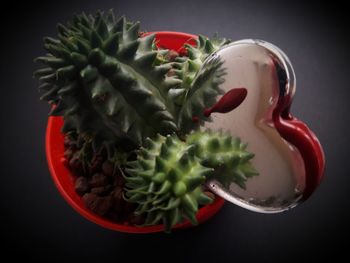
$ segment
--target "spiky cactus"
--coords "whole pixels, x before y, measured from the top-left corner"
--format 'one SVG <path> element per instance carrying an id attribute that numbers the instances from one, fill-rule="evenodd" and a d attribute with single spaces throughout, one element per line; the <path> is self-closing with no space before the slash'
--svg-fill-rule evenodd
<path id="1" fill-rule="evenodd" d="M 175 112 L 174 105 L 168 94 L 169 89 L 181 84 L 181 80 L 165 75 L 171 67 L 170 63 L 158 65 L 156 56 L 161 55 L 165 52 L 153 49 L 154 34 L 139 39 L 139 23 L 127 22 L 124 16 L 115 21 L 113 11 L 106 14 L 97 11 L 96 16 L 76 15 L 72 23 L 68 23 L 67 26 L 58 25 L 58 40 L 48 37 L 44 39 L 46 48 L 50 54 L 35 59 L 47 66 L 35 72 L 41 83 L 40 89 L 43 93 L 41 99 L 46 100 L 56 105 L 50 113 L 52 115 L 64 115 L 64 121 L 63 132 L 73 131 L 80 133 L 88 133 L 94 136 L 94 144 L 98 147 L 102 142 L 113 143 L 127 139 L 138 146 L 146 136 L 151 136 L 157 133 L 166 134 L 177 131 L 177 126 L 174 119 Z"/>
<path id="2" fill-rule="evenodd" d="M 176 135 L 168 135 L 167 137 L 159 136 L 154 140 L 148 139 L 144 148 L 141 148 L 137 160 L 129 163 L 130 169 L 127 169 L 126 184 L 127 189 L 126 194 L 126 200 L 130 202 L 135 202 L 139 204 L 135 213 L 140 214 L 146 214 L 146 218 L 145 225 L 153 225 L 162 221 L 165 226 L 165 230 L 169 231 L 175 224 L 179 223 L 185 218 L 189 219 L 193 224 L 197 224 L 196 215 L 199 205 L 204 205 L 212 202 L 212 199 L 205 195 L 202 190 L 202 185 L 208 176 L 212 174 L 215 169 L 203 167 L 194 154 L 194 148 L 179 140 Z"/>
<path id="3" fill-rule="evenodd" d="M 163 222 L 167 231 L 186 218 L 196 225 L 196 214 L 200 205 L 210 204 L 213 200 L 203 193 L 202 186 L 207 178 L 220 174 L 219 181 L 226 185 L 234 181 L 244 189 L 247 178 L 258 174 L 249 161 L 254 156 L 245 151 L 245 145 L 237 139 L 217 133 L 205 132 L 195 132 L 186 137 L 193 130 L 198 130 L 198 126 L 211 119 L 203 115 L 205 109 L 212 106 L 221 92 L 220 88 L 225 72 L 220 59 L 212 54 L 230 41 L 218 38 L 210 39 L 199 35 L 197 46 L 185 45 L 189 57 L 178 57 L 173 63 L 166 59 L 167 50 L 157 50 L 153 34 L 140 38 L 139 23 L 128 22 L 123 16 L 116 20 L 111 10 L 107 13 L 97 12 L 94 16 L 82 14 L 74 16 L 73 21 L 65 26 L 58 24 L 58 39 L 48 37 L 44 39 L 48 55 L 35 59 L 46 66 L 34 73 L 41 83 L 39 88 L 43 94 L 41 99 L 48 101 L 52 106 L 51 115 L 64 117 L 63 132 L 74 134 L 84 139 L 84 147 L 78 152 L 77 157 L 82 163 L 84 173 L 91 171 L 93 167 L 89 162 L 95 152 L 107 150 L 111 162 L 123 170 L 128 155 L 133 156 L 133 150 L 138 149 L 136 161 L 128 162 L 125 172 L 126 185 L 125 200 L 139 204 L 136 213 L 146 215 L 145 225 L 151 225 Z"/>
<path id="4" fill-rule="evenodd" d="M 131 168 L 126 170 L 126 201 L 138 203 L 137 214 L 146 214 L 146 225 L 158 224 L 162 219 L 168 232 L 176 224 L 182 221 L 183 217 L 188 218 L 194 225 L 196 221 L 195 216 L 198 210 L 198 204 L 206 204 L 211 202 L 210 198 L 203 194 L 201 185 L 209 178 L 213 176 L 223 184 L 236 183 L 244 189 L 247 178 L 258 174 L 249 161 L 254 155 L 245 151 L 246 144 L 241 143 L 240 139 L 219 133 L 205 132 L 197 132 L 188 136 L 187 142 L 180 141 L 176 135 L 164 137 L 159 135 L 155 140 L 147 139 L 147 144 L 139 150 L 138 159 L 128 164 Z"/>
<path id="5" fill-rule="evenodd" d="M 45 47 L 49 53 L 43 57 L 37 57 L 37 61 L 43 63 L 46 67 L 35 72 L 41 83 L 39 88 L 43 93 L 41 99 L 46 100 L 54 106 L 50 114 L 55 116 L 60 115 L 64 116 L 63 132 L 74 131 L 78 133 L 86 133 L 93 138 L 94 148 L 98 148 L 104 143 L 111 148 L 117 143 L 128 141 L 128 145 L 132 144 L 136 149 L 147 136 L 154 136 L 157 132 L 164 135 L 179 131 L 182 135 L 195 128 L 207 118 L 203 116 L 203 110 L 214 102 L 216 96 L 219 92 L 219 84 L 223 81 L 222 76 L 224 72 L 219 59 L 215 59 L 205 67 L 201 68 L 205 59 L 228 41 L 216 38 L 211 40 L 199 35 L 197 47 L 186 45 L 189 58 L 178 58 L 177 62 L 171 63 L 161 59 L 167 51 L 163 50 L 156 50 L 154 42 L 154 34 L 140 38 L 139 23 L 127 22 L 124 16 L 116 20 L 112 11 L 106 14 L 99 12 L 94 16 L 87 16 L 83 13 L 75 16 L 72 22 L 65 25 L 58 24 L 58 39 L 48 37 L 44 39 Z M 166 74 L 173 66 L 177 68 L 175 76 L 170 76 Z M 198 116 L 199 122 L 195 123 L 191 120 L 193 116 Z"/>
<path id="6" fill-rule="evenodd" d="M 178 78 L 182 80 L 182 84 L 169 90 L 169 94 L 174 100 L 178 107 L 177 120 L 177 124 L 181 132 L 185 134 L 192 130 L 197 129 L 205 121 L 209 121 L 210 118 L 203 116 L 204 108 L 208 108 L 214 104 L 216 100 L 216 96 L 221 93 L 219 86 L 224 81 L 223 77 L 226 69 L 222 68 L 222 61 L 217 57 L 207 58 L 219 49 L 231 41 L 224 38 L 220 39 L 216 34 L 212 39 L 200 35 L 196 41 L 198 43 L 194 46 L 187 44 L 184 45 L 189 57 L 178 57 L 173 65 L 175 74 Z M 204 68 L 203 64 L 206 59 L 210 59 Z"/>
<path id="7" fill-rule="evenodd" d="M 250 161 L 254 156 L 254 154 L 246 151 L 247 144 L 242 142 L 238 137 L 233 137 L 228 134 L 222 134 L 222 132 L 213 132 L 209 130 L 205 132 L 196 132 L 189 135 L 187 139 L 187 144 L 195 145 L 195 154 L 200 159 L 203 166 L 213 168 L 218 172 L 215 178 L 225 186 L 228 187 L 233 182 L 237 184 L 242 188 L 245 189 L 246 187 L 245 183 L 249 177 L 257 176 L 258 172 L 253 166 Z"/>

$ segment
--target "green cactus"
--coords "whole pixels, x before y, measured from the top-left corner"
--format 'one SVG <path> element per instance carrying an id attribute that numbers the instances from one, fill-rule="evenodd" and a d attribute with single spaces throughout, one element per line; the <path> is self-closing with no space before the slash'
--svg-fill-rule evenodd
<path id="1" fill-rule="evenodd" d="M 233 181 L 243 189 L 247 188 L 245 184 L 248 178 L 259 175 L 258 173 L 251 163 L 250 161 L 254 156 L 254 154 L 246 151 L 247 143 L 242 143 L 240 139 L 227 134 L 223 136 L 222 132 L 213 132 L 209 130 L 205 132 L 195 132 L 189 135 L 187 139 L 187 144 L 192 144 L 196 146 L 195 151 L 196 156 L 201 160 L 201 164 L 206 167 L 214 168 L 217 172 L 215 179 L 222 183 L 227 188 Z"/>
<path id="2" fill-rule="evenodd" d="M 244 189 L 247 178 L 258 174 L 249 161 L 254 155 L 245 151 L 246 144 L 241 143 L 240 139 L 234 138 L 229 135 L 223 135 L 219 132 L 209 132 L 196 132 L 189 135 L 186 142 L 180 141 L 176 135 L 169 135 L 165 137 L 159 135 L 155 140 L 147 139 L 147 144 L 138 151 L 138 160 L 127 163 L 130 169 L 126 169 L 126 201 L 138 203 L 136 214 L 146 214 L 146 225 L 152 225 L 163 221 L 167 232 L 176 224 L 187 218 L 194 224 L 196 223 L 195 216 L 198 210 L 198 204 L 206 204 L 212 201 L 202 192 L 202 184 L 209 178 L 213 177 L 225 185 L 235 182 Z"/>
<path id="3" fill-rule="evenodd" d="M 74 16 L 73 21 L 66 26 L 58 24 L 58 39 L 48 37 L 44 39 L 45 47 L 49 53 L 43 57 L 39 57 L 35 60 L 47 66 L 34 72 L 41 83 L 39 88 L 43 94 L 41 98 L 54 106 L 49 115 L 64 115 L 63 132 L 85 133 L 93 138 L 94 149 L 106 144 L 110 148 L 116 144 L 132 145 L 136 149 L 147 136 L 154 136 L 157 132 L 164 135 L 175 132 L 184 135 L 210 119 L 203 115 L 203 110 L 214 103 L 216 95 L 220 93 L 219 85 L 223 82 L 224 69 L 221 68 L 222 63 L 217 57 L 202 67 L 204 60 L 215 51 L 230 41 L 216 38 L 211 40 L 199 35 L 197 46 L 185 45 L 189 57 L 180 57 L 173 63 L 163 59 L 168 51 L 156 49 L 153 34 L 140 38 L 139 23 L 127 22 L 124 16 L 116 20 L 112 11 L 105 14 L 98 11 L 95 16 L 82 14 Z M 175 75 L 170 77 L 167 73 L 170 69 L 174 69 Z M 198 117 L 198 122 L 191 121 L 194 116 Z"/>
<path id="4" fill-rule="evenodd" d="M 112 11 L 105 14 L 101 12 L 88 16 L 83 13 L 74 17 L 73 21 L 65 26 L 58 24 L 58 39 L 48 37 L 44 39 L 47 55 L 36 59 L 46 66 L 34 73 L 41 83 L 39 89 L 42 93 L 41 99 L 49 102 L 53 106 L 50 115 L 63 116 L 64 120 L 62 131 L 84 139 L 84 146 L 77 155 L 83 166 L 84 174 L 92 168 L 89 162 L 93 154 L 102 150 L 107 150 L 110 160 L 123 170 L 127 158 L 134 154 L 133 150 L 137 149 L 137 160 L 126 162 L 125 177 L 126 181 L 125 200 L 138 204 L 135 214 L 145 214 L 145 225 L 152 225 L 163 222 L 166 231 L 186 219 L 196 225 L 196 214 L 200 206 L 212 203 L 212 199 L 203 193 L 202 186 L 209 177 L 216 176 L 218 181 L 227 186 L 233 181 L 244 189 L 247 178 L 258 174 L 249 160 L 255 155 L 246 152 L 246 145 L 241 143 L 239 139 L 219 133 L 205 132 L 190 132 L 211 119 L 204 116 L 204 110 L 215 103 L 217 95 L 221 94 L 220 85 L 224 80 L 225 70 L 222 66 L 223 62 L 213 53 L 230 41 L 216 37 L 209 39 L 199 35 L 196 47 L 185 45 L 189 57 L 177 57 L 173 63 L 167 59 L 167 50 L 158 50 L 152 34 L 140 38 L 139 23 L 128 22 L 124 16 L 116 19 Z"/>
<path id="5" fill-rule="evenodd" d="M 177 123 L 180 130 L 183 134 L 196 129 L 205 121 L 210 121 L 210 118 L 204 116 L 203 113 L 204 109 L 210 107 L 215 103 L 217 94 L 222 94 L 219 85 L 225 80 L 222 78 L 225 74 L 225 70 L 222 66 L 222 61 L 217 57 L 213 56 L 204 67 L 203 64 L 206 59 L 216 51 L 226 44 L 230 43 L 230 40 L 224 39 L 219 39 L 216 34 L 211 40 L 201 35 L 198 36 L 196 47 L 185 43 L 185 48 L 188 54 L 188 57 L 178 57 L 173 65 L 175 74 L 178 78 L 182 80 L 182 84 L 169 90 L 170 97 L 177 103 Z M 197 121 L 193 121 L 194 116 L 198 118 Z"/>
<path id="6" fill-rule="evenodd" d="M 97 12 L 95 16 L 87 16 L 83 14 L 74 16 L 73 22 L 65 26 L 58 24 L 58 40 L 48 37 L 44 39 L 46 49 L 50 53 L 43 57 L 39 57 L 35 60 L 47 66 L 34 73 L 42 84 L 39 88 L 43 93 L 41 99 L 46 100 L 56 105 L 50 113 L 52 115 L 64 115 L 64 121 L 63 132 L 75 131 L 79 133 L 87 133 L 94 137 L 94 144 L 97 148 L 103 143 L 112 144 L 128 139 L 137 147 L 145 137 L 158 133 L 167 134 L 177 131 L 177 126 L 174 119 L 175 113 L 174 104 L 168 94 L 168 90 L 180 84 L 181 80 L 165 75 L 172 66 L 168 63 L 159 65 L 157 57 L 164 54 L 164 50 L 154 50 L 154 34 L 139 39 L 139 23 L 127 22 L 125 18 L 121 17 L 116 21 L 112 11 L 107 14 Z"/>
<path id="7" fill-rule="evenodd" d="M 167 137 L 159 136 L 154 140 L 148 139 L 144 148 L 139 149 L 138 159 L 128 164 L 132 168 L 126 169 L 126 192 L 125 197 L 127 201 L 138 203 L 138 207 L 135 212 L 137 214 L 146 214 L 146 218 L 145 225 L 153 225 L 163 221 L 167 233 L 176 224 L 182 222 L 183 218 L 189 219 L 193 224 L 197 224 L 196 215 L 199 205 L 204 205 L 212 202 L 212 199 L 205 195 L 202 190 L 202 185 L 208 176 L 212 174 L 215 169 L 203 167 L 194 154 L 194 146 L 189 146 L 184 142 L 179 140 L 176 135 L 168 135 Z"/>

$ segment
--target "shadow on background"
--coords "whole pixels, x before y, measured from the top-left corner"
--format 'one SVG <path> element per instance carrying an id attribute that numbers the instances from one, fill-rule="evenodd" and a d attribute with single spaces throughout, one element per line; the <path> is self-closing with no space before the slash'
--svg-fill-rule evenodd
<path id="1" fill-rule="evenodd" d="M 66 260 L 89 261 L 119 261 L 122 257 L 129 261 L 143 260 L 191 262 L 204 261 L 288 262 L 302 259 L 313 259 L 316 254 L 335 258 L 345 253 L 341 239 L 347 235 L 349 218 L 348 213 L 348 186 L 350 182 L 347 165 L 350 161 L 348 151 L 350 131 L 349 127 L 348 100 L 350 93 L 348 85 L 349 71 L 348 31 L 345 27 L 344 5 L 333 1 L 328 4 L 312 3 L 308 4 L 295 1 L 159 1 L 70 1 L 66 3 L 59 1 L 42 4 L 28 3 L 2 8 L 11 18 L 2 17 L 2 22 L 1 105 L 1 168 L 1 233 L 6 245 L 4 250 L 17 249 L 14 258 L 24 256 L 28 259 L 45 260 L 50 262 Z M 275 44 L 287 53 L 293 63 L 297 78 L 297 91 L 292 109 L 293 114 L 307 123 L 318 136 L 324 147 L 327 162 L 325 178 L 320 187 L 308 202 L 289 212 L 277 215 L 263 215 L 250 212 L 229 204 L 213 219 L 199 227 L 171 234 L 133 235 L 118 233 L 103 229 L 85 220 L 72 210 L 60 196 L 52 182 L 46 164 L 44 148 L 44 139 L 48 108 L 43 102 L 39 102 L 36 82 L 30 75 L 38 66 L 33 63 L 33 58 L 44 53 L 42 37 L 56 35 L 55 24 L 71 18 L 73 13 L 82 11 L 93 12 L 97 9 L 105 10 L 113 7 L 117 14 L 126 14 L 131 20 L 140 20 L 143 29 L 148 31 L 165 30 L 204 34 L 210 36 L 217 31 L 219 35 L 236 40 L 246 38 L 260 38 Z"/>

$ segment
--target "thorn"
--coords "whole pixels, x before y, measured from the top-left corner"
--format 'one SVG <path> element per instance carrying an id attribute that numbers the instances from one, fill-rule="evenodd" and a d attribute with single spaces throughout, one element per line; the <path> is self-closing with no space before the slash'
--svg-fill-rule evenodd
<path id="1" fill-rule="evenodd" d="M 140 43 L 138 40 L 134 40 L 136 41 L 131 42 L 123 47 L 119 52 L 118 51 L 119 56 L 123 57 L 125 59 L 132 59 L 135 55 L 137 50 Z"/>
<path id="2" fill-rule="evenodd" d="M 96 30 L 99 35 L 102 39 L 106 39 L 108 36 L 108 29 L 105 21 L 102 16 L 99 20 L 99 21 L 96 27 Z"/>
<path id="3" fill-rule="evenodd" d="M 156 194 L 158 195 L 162 195 L 168 192 L 170 189 L 172 185 L 167 179 L 162 185 L 160 189 Z"/>
<path id="4" fill-rule="evenodd" d="M 155 148 L 156 147 L 156 143 L 151 139 L 148 137 L 145 139 L 145 147 L 151 150 Z"/>
<path id="5" fill-rule="evenodd" d="M 166 170 L 166 165 L 164 161 L 158 156 L 156 156 L 155 163 L 155 170 L 158 172 L 162 172 Z"/>
<path id="6" fill-rule="evenodd" d="M 172 138 L 171 135 L 168 134 L 166 137 L 166 138 L 165 142 L 168 147 L 172 146 L 174 143 Z"/>
<path id="7" fill-rule="evenodd" d="M 179 181 L 175 183 L 173 187 L 173 191 L 176 197 L 179 197 L 184 195 L 187 191 L 187 187 L 185 183 L 181 181 Z"/>
<path id="8" fill-rule="evenodd" d="M 128 29 L 127 34 L 127 36 L 129 40 L 134 40 L 138 39 L 138 35 L 140 26 L 140 22 L 139 21 L 135 23 Z"/>
<path id="9" fill-rule="evenodd" d="M 197 146 L 195 144 L 191 144 L 193 145 L 188 146 L 185 150 L 188 154 L 190 157 L 194 157 L 195 155 Z"/>
<path id="10" fill-rule="evenodd" d="M 152 51 L 143 55 L 136 60 L 136 61 L 139 65 L 143 67 L 148 68 L 152 67 L 153 64 L 157 56 L 157 52 L 156 51 Z"/>
<path id="11" fill-rule="evenodd" d="M 200 35 L 198 36 L 199 44 L 197 47 L 197 48 L 201 48 L 204 47 L 206 39 L 207 38 L 202 35 Z"/>
<path id="12" fill-rule="evenodd" d="M 181 157 L 179 160 L 180 167 L 181 165 L 184 168 L 188 167 L 190 160 L 190 158 L 188 152 L 185 152 Z"/>
<path id="13" fill-rule="evenodd" d="M 98 33 L 94 30 L 91 33 L 90 39 L 91 47 L 93 48 L 97 48 L 102 47 L 102 44 L 103 42 L 101 38 Z"/>
<path id="14" fill-rule="evenodd" d="M 104 62 L 106 56 L 105 56 L 104 52 L 99 49 L 100 48 L 96 48 L 92 50 L 91 50 L 88 57 L 89 63 L 95 66 L 98 66 Z"/>
<path id="15" fill-rule="evenodd" d="M 152 178 L 153 182 L 157 183 L 159 184 L 164 182 L 166 177 L 166 174 L 162 172 L 158 173 Z"/>
<path id="16" fill-rule="evenodd" d="M 175 168 L 171 168 L 167 175 L 167 177 L 171 182 L 175 182 L 179 180 L 181 177 L 181 173 L 177 170 Z"/>
<path id="17" fill-rule="evenodd" d="M 115 56 L 117 52 L 119 47 L 119 43 L 120 33 L 116 33 L 112 35 L 103 43 L 103 49 L 108 55 Z"/>
<path id="18" fill-rule="evenodd" d="M 209 139 L 208 144 L 208 148 L 209 150 L 214 151 L 218 150 L 220 147 L 220 143 L 218 139 L 219 138 L 214 138 L 216 137 Z"/>
<path id="19" fill-rule="evenodd" d="M 187 209 L 195 214 L 196 213 L 198 209 L 198 205 L 196 201 L 188 194 L 187 194 L 182 197 L 182 202 L 183 204 Z"/>
<path id="20" fill-rule="evenodd" d="M 161 146 L 160 151 L 160 157 L 163 158 L 167 158 L 169 155 L 169 150 L 166 144 L 164 142 Z"/>

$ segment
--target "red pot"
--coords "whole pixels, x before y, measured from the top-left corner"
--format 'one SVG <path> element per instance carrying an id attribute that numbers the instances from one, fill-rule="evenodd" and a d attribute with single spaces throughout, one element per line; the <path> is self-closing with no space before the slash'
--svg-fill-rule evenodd
<path id="1" fill-rule="evenodd" d="M 106 218 L 97 215 L 87 208 L 85 206 L 79 195 L 75 192 L 74 185 L 74 178 L 64 163 L 64 137 L 60 130 L 63 124 L 63 120 L 62 117 L 49 117 L 46 135 L 46 154 L 49 168 L 52 178 L 56 185 L 59 191 L 68 203 L 80 214 L 91 221 L 99 225 L 112 230 L 131 233 L 142 233 L 163 232 L 163 225 L 150 226 L 146 227 L 138 227 L 116 223 Z M 159 46 L 169 49 L 172 49 L 180 52 L 180 50 L 184 43 L 196 44 L 194 40 L 197 36 L 188 34 L 175 32 L 157 32 L 156 37 Z M 206 221 L 220 210 L 224 203 L 223 199 L 219 197 L 216 197 L 215 202 L 200 209 L 197 214 L 197 219 L 199 223 Z M 176 225 L 175 228 L 187 228 L 192 226 L 190 222 L 186 221 L 184 223 Z"/>

